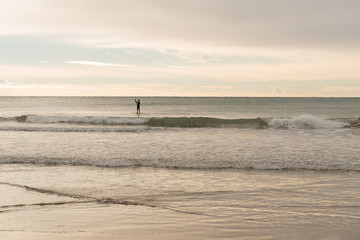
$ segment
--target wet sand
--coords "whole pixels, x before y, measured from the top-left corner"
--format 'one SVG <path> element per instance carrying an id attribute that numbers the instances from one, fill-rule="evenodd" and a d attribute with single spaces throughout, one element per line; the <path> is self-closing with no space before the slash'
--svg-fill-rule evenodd
<path id="1" fill-rule="evenodd" d="M 325 195 L 325 190 L 313 198 L 319 203 L 306 206 L 283 206 L 290 205 L 286 201 L 296 202 L 300 199 L 306 200 L 306 187 L 312 174 L 305 172 L 296 181 L 291 177 L 295 173 L 276 171 L 272 172 L 250 171 L 226 172 L 220 173 L 213 171 L 165 170 L 154 170 L 146 168 L 130 169 L 105 169 L 90 167 L 55 167 L 24 165 L 3 165 L 0 170 L 0 239 L 15 240 L 51 240 L 140 239 L 295 239 L 359 239 L 360 204 L 356 189 L 348 188 L 333 193 L 333 199 Z M 198 194 L 200 187 L 187 185 L 185 176 L 195 176 L 202 177 L 205 185 L 200 188 L 205 190 L 207 181 L 211 178 L 229 176 L 234 181 L 242 180 L 244 186 L 249 185 L 249 189 L 244 189 L 243 198 L 224 199 L 227 190 L 231 196 L 238 193 L 230 192 L 231 187 L 222 186 L 223 192 L 213 186 L 208 186 L 208 191 L 203 191 L 206 196 Z M 358 173 L 337 174 L 324 173 L 320 180 L 313 180 L 311 189 L 320 184 L 319 189 L 332 188 L 327 181 L 334 175 L 356 186 L 358 180 Z M 282 179 L 287 178 L 293 181 L 286 194 L 276 183 L 280 174 Z M 277 200 L 270 192 L 277 192 L 290 198 L 272 208 Z M 183 186 L 174 187 L 170 193 L 166 188 L 167 184 L 173 184 L 176 179 L 180 186 L 182 181 L 187 189 L 186 193 L 179 191 Z M 346 199 L 337 205 L 328 201 L 338 201 L 337 194 L 342 194 Z M 261 183 L 261 177 L 273 180 L 273 184 Z M 152 189 L 146 186 L 156 181 L 159 183 Z M 168 183 L 160 184 L 162 177 L 170 179 Z M 266 198 L 268 206 L 263 201 L 260 205 L 260 198 Z M 255 193 L 248 190 L 264 188 Z M 251 194 L 252 201 L 244 199 Z M 154 178 L 144 182 L 152 174 Z M 268 191 L 270 185 L 274 185 L 272 191 Z M 108 182 L 104 177 L 108 176 Z M 302 178 L 303 182 L 298 181 Z"/>

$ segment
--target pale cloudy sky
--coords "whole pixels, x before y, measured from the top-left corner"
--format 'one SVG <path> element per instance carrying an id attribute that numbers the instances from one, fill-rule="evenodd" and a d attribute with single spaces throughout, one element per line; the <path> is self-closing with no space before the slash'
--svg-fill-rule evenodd
<path id="1" fill-rule="evenodd" d="M 360 97 L 360 1 L 354 0 L 183 0 L 0 0 L 0 95 L 57 95 L 164 96 L 331 96 Z"/>

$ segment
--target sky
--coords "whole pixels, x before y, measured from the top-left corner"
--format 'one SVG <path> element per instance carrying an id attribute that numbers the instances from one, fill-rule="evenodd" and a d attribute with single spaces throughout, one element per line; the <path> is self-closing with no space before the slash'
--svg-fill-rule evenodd
<path id="1" fill-rule="evenodd" d="M 360 97 L 360 1 L 354 0 L 166 0 L 0 0 L 0 96 L 210 96 L 271 97 Z"/>

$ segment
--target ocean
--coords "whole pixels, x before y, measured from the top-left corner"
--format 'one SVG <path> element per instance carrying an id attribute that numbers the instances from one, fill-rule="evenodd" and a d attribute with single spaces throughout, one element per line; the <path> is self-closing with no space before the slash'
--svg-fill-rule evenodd
<path id="1" fill-rule="evenodd" d="M 141 97 L 141 113 L 137 115 L 134 97 L 0 97 L 0 222 L 0 239 L 358 239 L 360 232 L 360 98 L 273 98 Z"/>

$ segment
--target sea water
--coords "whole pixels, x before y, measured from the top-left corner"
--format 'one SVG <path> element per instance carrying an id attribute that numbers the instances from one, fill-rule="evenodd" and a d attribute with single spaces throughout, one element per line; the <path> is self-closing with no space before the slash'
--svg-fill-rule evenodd
<path id="1" fill-rule="evenodd" d="M 85 240 L 93 236 L 109 239 L 122 234 L 132 239 L 149 239 L 149 233 L 155 239 L 167 238 L 190 239 L 261 239 L 319 239 L 358 239 L 360 219 L 360 98 L 203 98 L 141 97 L 141 113 L 136 115 L 136 105 L 133 97 L 0 97 L 0 186 L 3 196 L 0 202 L 0 233 L 7 237 L 34 236 L 46 239 L 59 237 L 73 239 L 75 233 L 82 233 Z M 63 223 L 67 217 L 70 225 Z M 20 219 L 29 219 L 26 224 Z M 99 212 L 107 212 L 100 217 Z"/>

